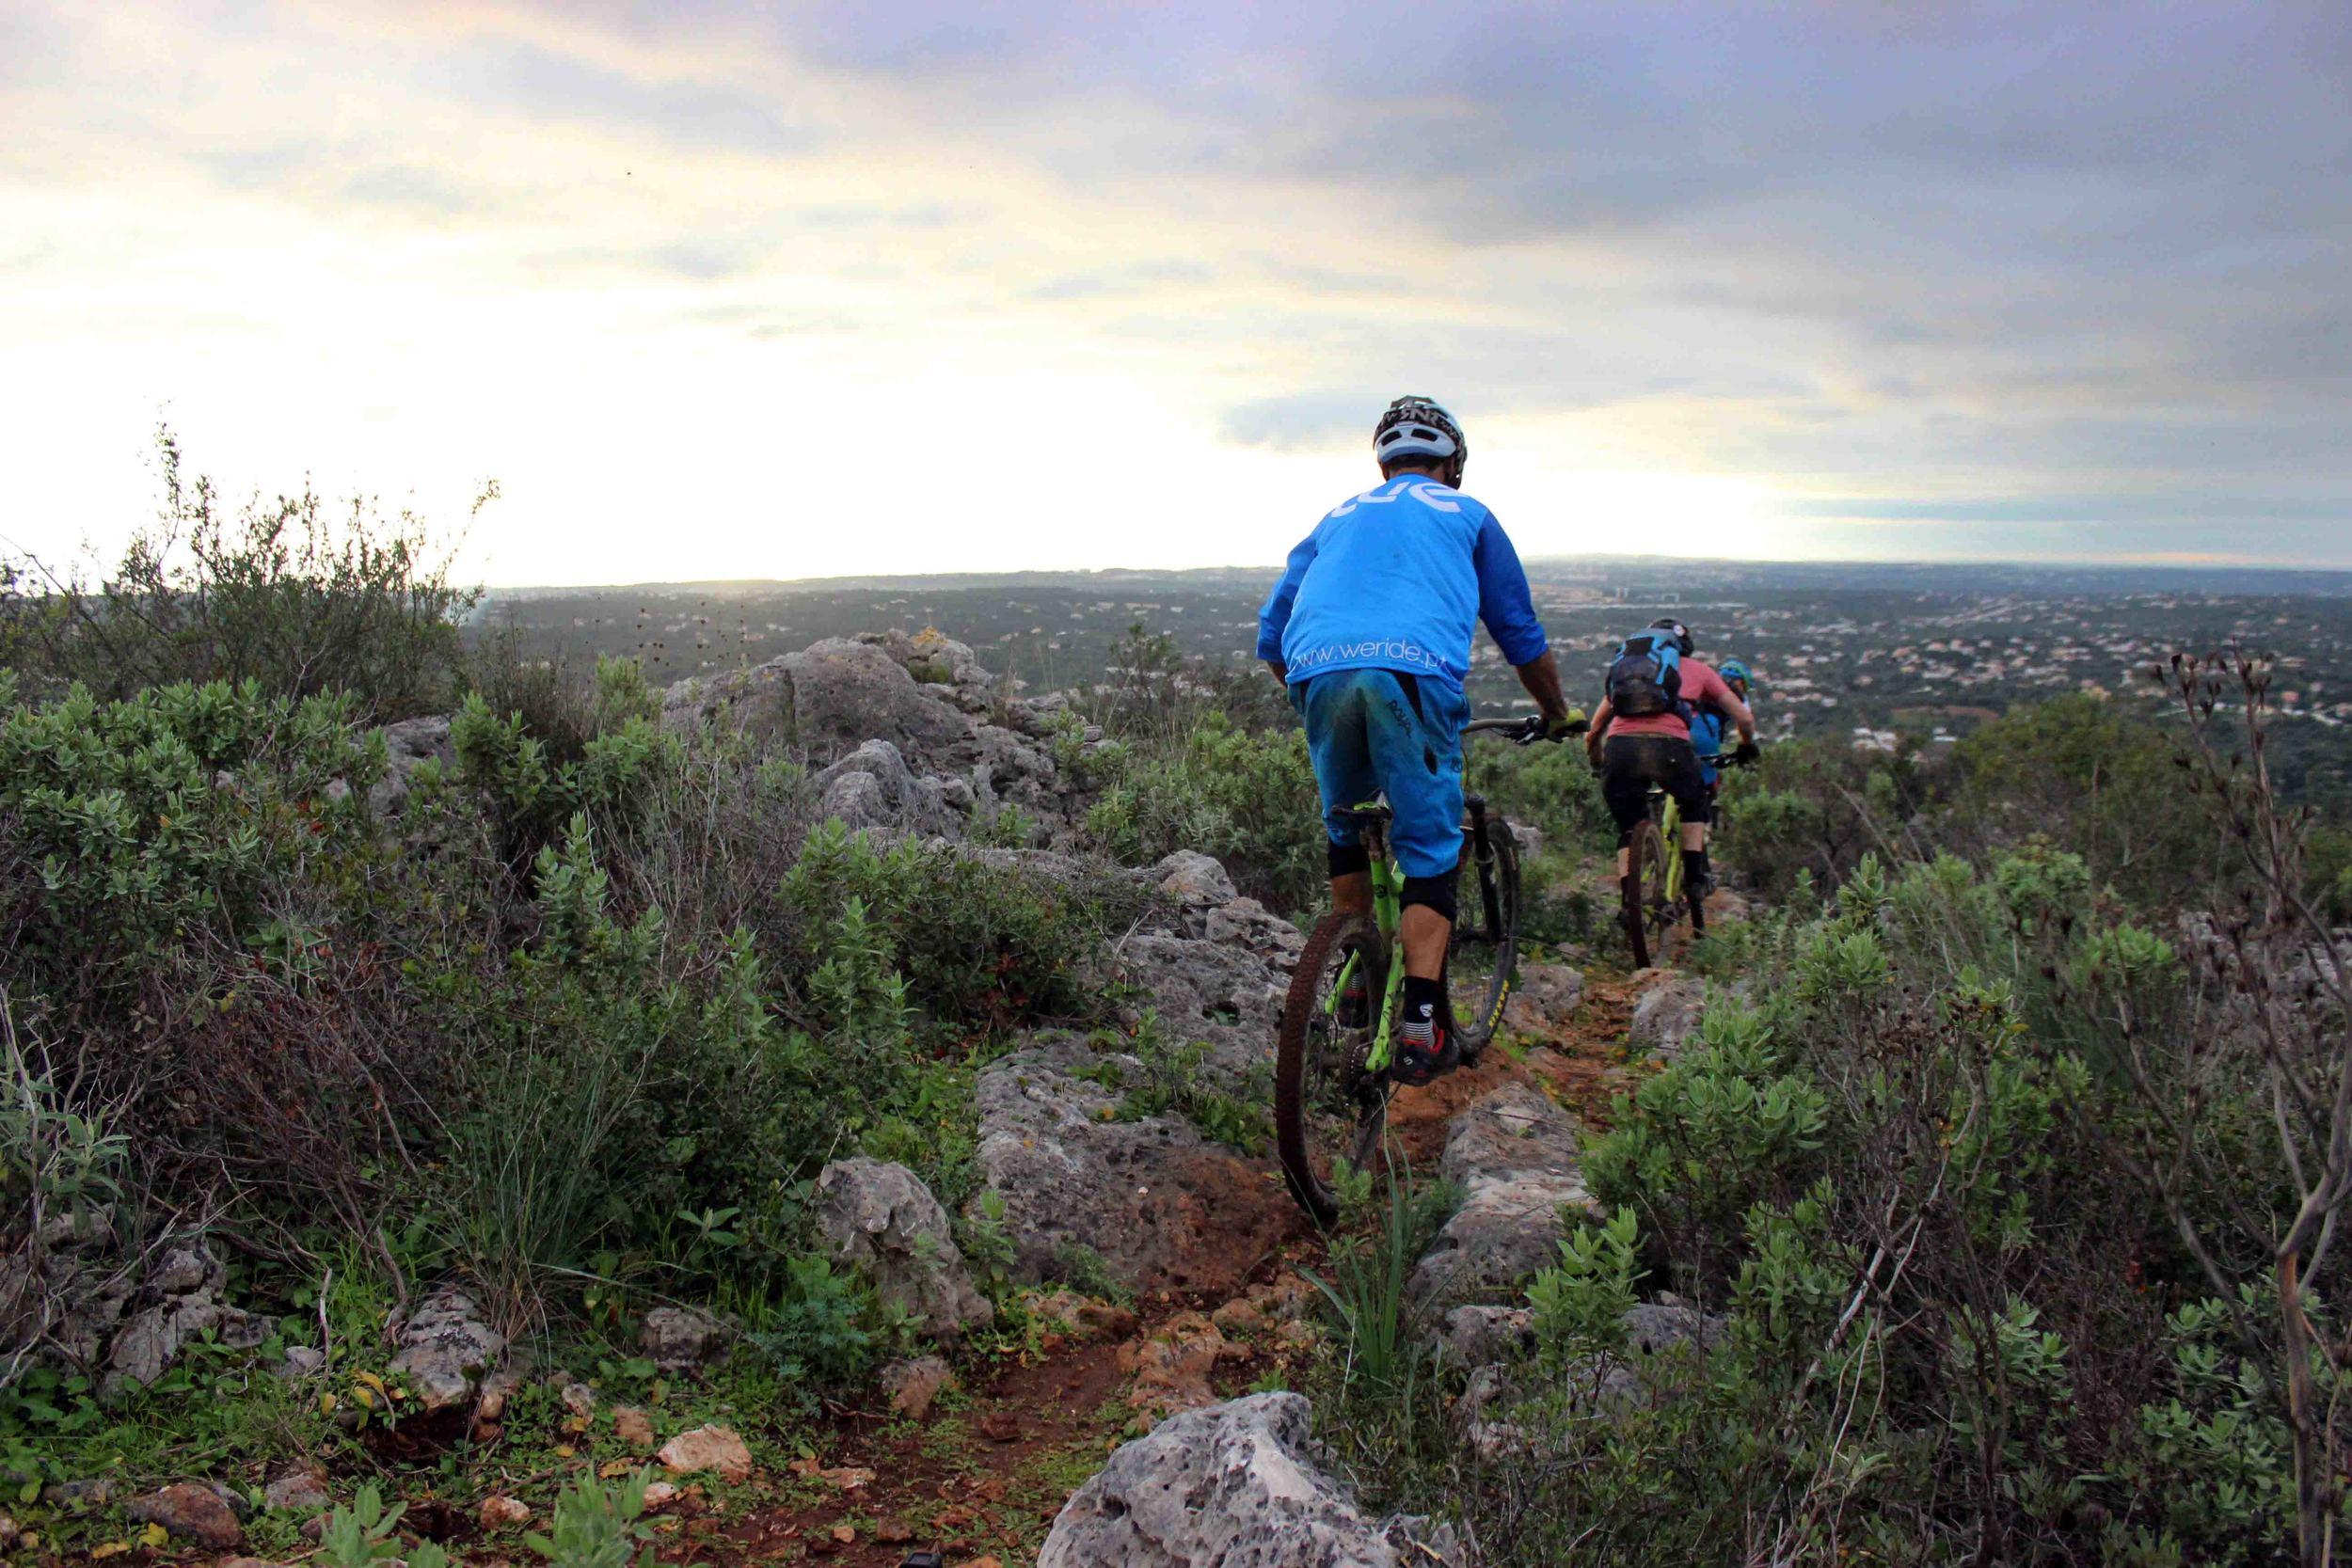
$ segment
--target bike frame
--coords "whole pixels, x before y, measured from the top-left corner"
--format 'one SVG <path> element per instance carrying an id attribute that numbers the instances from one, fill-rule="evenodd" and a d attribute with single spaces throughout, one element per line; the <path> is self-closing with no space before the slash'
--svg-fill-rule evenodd
<path id="1" fill-rule="evenodd" d="M 1389 951 L 1389 964 L 1379 1006 L 1374 1041 L 1363 1067 L 1367 1073 L 1384 1071 L 1392 1058 L 1391 1026 L 1406 977 L 1406 965 L 1398 931 L 1401 920 L 1402 874 L 1388 854 L 1385 833 L 1376 820 L 1365 824 L 1366 847 L 1370 861 L 1374 921 Z M 1351 954 L 1324 1006 L 1327 1013 L 1335 1013 L 1340 998 L 1354 976 L 1357 955 Z"/>
<path id="2" fill-rule="evenodd" d="M 1681 900 L 1683 873 L 1680 839 L 1681 819 L 1678 800 L 1653 786 L 1652 800 L 1663 801 L 1658 816 L 1664 855 L 1665 892 L 1670 908 Z"/>

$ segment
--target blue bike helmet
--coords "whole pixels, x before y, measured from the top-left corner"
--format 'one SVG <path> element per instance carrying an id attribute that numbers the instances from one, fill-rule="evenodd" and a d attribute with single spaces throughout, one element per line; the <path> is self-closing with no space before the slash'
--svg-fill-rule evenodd
<path id="1" fill-rule="evenodd" d="M 1727 683 L 1737 682 L 1744 687 L 1753 684 L 1753 677 L 1747 666 L 1740 660 L 1731 659 L 1720 666 L 1718 673 Z"/>

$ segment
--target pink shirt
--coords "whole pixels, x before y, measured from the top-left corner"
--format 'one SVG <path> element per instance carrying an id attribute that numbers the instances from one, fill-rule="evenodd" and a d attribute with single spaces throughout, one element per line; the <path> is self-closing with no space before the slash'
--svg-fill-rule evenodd
<path id="1" fill-rule="evenodd" d="M 1680 700 L 1694 706 L 1710 707 L 1728 718 L 1737 698 L 1711 666 L 1688 657 L 1678 660 Z M 1613 715 L 1607 733 L 1612 736 L 1661 736 L 1688 739 L 1689 725 L 1677 712 L 1672 711 L 1635 719 Z"/>

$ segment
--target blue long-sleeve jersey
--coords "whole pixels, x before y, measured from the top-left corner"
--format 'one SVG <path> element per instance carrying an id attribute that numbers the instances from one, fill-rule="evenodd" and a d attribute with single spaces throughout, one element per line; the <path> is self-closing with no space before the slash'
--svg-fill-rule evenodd
<path id="1" fill-rule="evenodd" d="M 1333 508 L 1290 555 L 1286 572 L 1261 611 L 1257 655 L 1282 663 L 1293 684 L 1327 672 L 1367 667 L 1404 671 L 1459 689 L 1467 673 L 1476 622 L 1483 619 L 1507 660 L 1515 666 L 1534 661 L 1549 646 L 1517 553 L 1494 515 L 1476 499 L 1425 477 L 1406 474 Z"/>

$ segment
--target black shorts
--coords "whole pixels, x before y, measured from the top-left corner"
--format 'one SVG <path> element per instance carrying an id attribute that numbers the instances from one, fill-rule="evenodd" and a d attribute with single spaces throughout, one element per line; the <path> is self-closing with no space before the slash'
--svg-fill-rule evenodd
<path id="1" fill-rule="evenodd" d="M 1645 735 L 1610 736 L 1604 741 L 1602 775 L 1603 798 L 1623 837 L 1638 825 L 1645 813 L 1648 785 L 1656 783 L 1677 802 L 1684 823 L 1705 823 L 1710 819 L 1710 799 L 1695 751 L 1687 737 Z"/>

